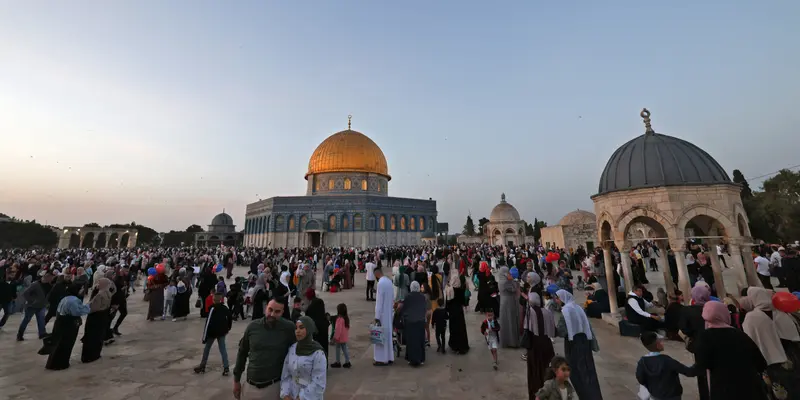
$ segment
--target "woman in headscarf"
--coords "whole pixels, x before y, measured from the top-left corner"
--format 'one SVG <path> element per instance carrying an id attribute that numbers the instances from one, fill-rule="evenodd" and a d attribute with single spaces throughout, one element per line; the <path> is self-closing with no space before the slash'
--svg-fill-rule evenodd
<path id="1" fill-rule="evenodd" d="M 302 316 L 296 323 L 295 333 L 297 342 L 291 346 L 284 360 L 280 384 L 280 399 L 322 400 L 326 387 L 327 361 L 323 345 L 313 340 L 316 330 L 315 322 L 309 316 Z"/>
<path id="2" fill-rule="evenodd" d="M 173 316 L 173 321 L 176 321 L 181 318 L 186 319 L 190 313 L 191 305 L 190 303 L 192 292 L 191 278 L 186 267 L 182 267 L 178 273 L 178 277 L 177 292 L 175 296 L 172 312 Z"/>
<path id="3" fill-rule="evenodd" d="M 773 307 L 771 293 L 762 287 L 750 287 L 747 291 L 747 297 L 740 300 L 741 306 L 749 311 L 743 325 L 743 330 L 755 343 L 766 361 L 766 374 L 771 383 L 773 395 L 778 399 L 795 399 L 800 398 L 800 380 L 797 373 L 797 366 L 791 364 L 781 341 L 781 332 L 789 340 L 800 340 L 797 336 L 797 328 L 791 320 L 787 321 L 783 319 Z"/>
<path id="4" fill-rule="evenodd" d="M 679 323 L 680 334 L 684 339 L 686 345 L 686 349 L 691 353 L 695 353 L 697 340 L 699 336 L 705 329 L 706 324 L 703 315 L 703 309 L 705 304 L 710 301 L 710 290 L 707 285 L 697 284 L 692 289 L 691 294 L 693 305 L 682 307 Z M 709 399 L 707 374 L 703 371 L 698 371 L 697 378 L 699 400 L 705 400 Z"/>
<path id="5" fill-rule="evenodd" d="M 302 263 L 298 268 L 296 274 L 298 277 L 297 293 L 303 294 L 306 293 L 307 289 L 315 287 L 315 276 L 311 270 L 309 264 Z M 307 308 L 310 301 L 311 300 L 304 297 L 302 299 L 301 306 L 304 310 Z"/>
<path id="6" fill-rule="evenodd" d="M 513 279 L 508 267 L 504 266 L 500 268 L 499 276 L 500 296 L 500 309 L 498 321 L 502 328 L 499 337 L 499 343 L 502 348 L 518 348 L 520 339 L 520 329 L 519 292 L 519 286 Z"/>
<path id="7" fill-rule="evenodd" d="M 480 261 L 478 271 L 474 274 L 474 278 L 477 282 L 478 300 L 475 308 L 475 312 L 483 313 L 492 308 L 490 302 L 490 294 L 488 284 L 488 277 L 491 275 L 487 261 Z"/>
<path id="8" fill-rule="evenodd" d="M 267 275 L 262 273 L 257 278 L 252 299 L 253 310 L 252 315 L 252 320 L 256 320 L 264 317 L 265 308 L 270 299 L 270 293 L 267 280 Z"/>
<path id="9" fill-rule="evenodd" d="M 548 310 L 542 308 L 541 297 L 536 292 L 529 292 L 524 325 L 528 332 L 530 339 L 530 346 L 527 350 L 527 380 L 529 399 L 533 400 L 536 399 L 536 392 L 544 385 L 546 372 L 550 362 L 555 355 L 553 344 L 551 338 L 555 337 L 556 328 L 554 315 Z"/>
<path id="10" fill-rule="evenodd" d="M 565 354 L 571 368 L 570 379 L 580 400 L 601 400 L 602 396 L 592 352 L 600 350 L 596 338 L 593 333 L 589 321 L 582 308 L 574 302 L 573 295 L 562 288 L 555 293 L 562 306 L 562 317 L 557 324 L 557 335 L 564 338 Z"/>
<path id="11" fill-rule="evenodd" d="M 420 284 L 415 281 L 410 284 L 410 291 L 403 301 L 401 308 L 404 329 L 403 335 L 406 345 L 406 360 L 413 366 L 418 366 L 425 363 L 425 352 L 426 338 L 425 334 L 427 306 L 428 299 L 420 292 Z"/>
<path id="12" fill-rule="evenodd" d="M 602 288 L 601 283 L 596 282 L 591 285 L 594 290 L 593 294 L 587 296 L 587 299 L 591 301 L 586 308 L 586 313 L 589 318 L 602 318 L 602 313 L 610 313 L 610 306 L 608 294 L 606 290 Z"/>
<path id="13" fill-rule="evenodd" d="M 200 281 L 198 289 L 201 317 L 205 318 L 206 314 L 205 307 L 202 307 L 203 303 L 214 290 L 218 280 L 213 270 L 213 264 L 207 262 L 203 268 L 200 275 Z M 163 294 L 162 296 L 162 305 L 163 303 Z"/>
<path id="14" fill-rule="evenodd" d="M 106 278 L 100 278 L 96 283 L 89 302 L 90 312 L 87 317 L 82 340 L 83 344 L 81 356 L 82 363 L 89 363 L 95 361 L 100 358 L 106 331 L 109 326 L 109 311 L 113 295 L 115 288 L 113 282 Z"/>
<path id="15" fill-rule="evenodd" d="M 468 340 L 467 329 L 465 319 L 465 310 L 467 306 L 467 300 L 465 294 L 467 287 L 467 281 L 464 275 L 452 273 L 450 280 L 450 286 L 453 292 L 453 297 L 445 303 L 449 316 L 449 337 L 448 344 L 451 349 L 458 354 L 466 354 L 470 349 Z"/>
<path id="16" fill-rule="evenodd" d="M 328 334 L 329 318 L 326 314 L 324 301 L 318 297 L 317 297 L 314 289 L 310 287 L 305 291 L 305 297 L 308 301 L 308 305 L 305 311 L 305 315 L 313 320 L 316 328 L 313 335 L 315 341 L 322 345 L 326 360 L 328 356 L 328 343 L 329 339 Z"/>
<path id="17" fill-rule="evenodd" d="M 152 280 L 148 276 L 147 295 L 149 304 L 147 318 L 148 321 L 154 321 L 155 318 L 159 318 L 163 316 L 164 298 L 164 289 L 169 283 L 167 276 L 163 273 L 158 273 L 152 276 Z"/>
<path id="18" fill-rule="evenodd" d="M 89 289 L 88 283 L 89 285 L 89 278 L 86 274 L 84 267 L 78 267 L 75 271 L 75 276 L 73 279 L 73 284 L 79 285 L 83 288 L 79 297 L 82 302 L 85 298 L 86 293 Z"/>
<path id="19" fill-rule="evenodd" d="M 67 291 L 69 284 L 66 280 L 66 275 L 61 274 L 56 277 L 56 282 L 52 289 L 47 294 L 48 310 L 45 319 L 45 324 L 49 323 L 50 320 L 57 315 L 57 308 L 63 298 L 67 296 Z"/>
<path id="20" fill-rule="evenodd" d="M 410 279 L 407 274 L 402 271 L 399 260 L 395 260 L 395 265 L 393 268 L 393 284 L 397 289 L 395 293 L 395 302 L 402 302 L 407 294 L 408 294 L 409 288 Z"/>
<path id="21" fill-rule="evenodd" d="M 728 308 L 722 302 L 710 301 L 703 305 L 702 315 L 706 329 L 700 333 L 696 341 L 695 352 L 696 367 L 700 375 L 706 376 L 706 370 L 709 370 L 710 382 L 710 399 L 724 399 L 761 400 L 767 398 L 761 375 L 767 365 L 757 346 L 744 332 L 731 328 Z"/>
<path id="22" fill-rule="evenodd" d="M 348 289 L 352 288 L 352 282 L 351 265 L 352 265 L 350 260 L 346 259 L 344 262 L 343 271 L 344 276 L 344 280 L 342 285 L 344 289 Z"/>
<path id="23" fill-rule="evenodd" d="M 45 368 L 52 370 L 62 370 L 70 367 L 69 361 L 79 330 L 79 328 L 82 323 L 81 316 L 86 315 L 90 312 L 90 306 L 83 304 L 79 297 L 83 288 L 81 284 L 71 284 L 66 291 L 66 295 L 59 303 L 57 307 L 57 313 L 52 335 L 46 339 L 46 348 L 43 354 L 49 354 Z"/>

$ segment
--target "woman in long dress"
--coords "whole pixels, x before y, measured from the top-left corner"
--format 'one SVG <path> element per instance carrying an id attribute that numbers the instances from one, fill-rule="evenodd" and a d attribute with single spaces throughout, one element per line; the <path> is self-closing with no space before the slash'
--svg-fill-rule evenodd
<path id="1" fill-rule="evenodd" d="M 163 316 L 164 297 L 164 289 L 168 284 L 168 277 L 163 273 L 157 273 L 152 280 L 148 282 L 147 288 L 148 294 L 147 293 L 149 304 L 147 318 L 148 321 L 152 321 L 156 318 L 159 318 Z"/>
<path id="2" fill-rule="evenodd" d="M 82 340 L 83 344 L 81 355 L 81 362 L 88 363 L 95 361 L 100 358 L 106 331 L 109 326 L 109 311 L 113 294 L 115 290 L 113 282 L 106 278 L 100 278 L 95 284 L 92 295 L 89 302 L 90 312 L 87 317 Z"/>
<path id="3" fill-rule="evenodd" d="M 179 274 L 179 281 L 177 287 L 177 293 L 175 297 L 172 312 L 174 322 L 180 318 L 186 319 L 190 313 L 191 307 L 191 294 L 192 296 L 191 278 L 187 273 L 186 268 L 181 268 Z"/>
<path id="4" fill-rule="evenodd" d="M 527 355 L 526 359 L 527 367 L 527 380 L 529 399 L 534 400 L 536 397 L 536 392 L 544 385 L 546 372 L 550 362 L 555 355 L 553 344 L 551 338 L 555 337 L 556 328 L 554 315 L 549 310 L 542 308 L 541 297 L 536 293 L 532 291 L 528 293 L 528 305 L 526 312 L 524 323 L 524 327 L 529 331 L 530 342 L 530 346 L 527 350 Z"/>
<path id="5" fill-rule="evenodd" d="M 562 316 L 557 326 L 557 335 L 564 338 L 565 354 L 571 369 L 570 379 L 580 400 L 603 400 L 592 352 L 600 350 L 596 338 L 593 333 L 589 321 L 582 308 L 574 302 L 573 295 L 562 289 L 555 293 L 562 306 Z"/>
<path id="6" fill-rule="evenodd" d="M 317 330 L 313 320 L 307 316 L 302 316 L 296 323 L 295 331 L 297 342 L 290 347 L 284 361 L 281 375 L 280 388 L 280 399 L 322 400 L 326 387 L 327 362 L 323 346 L 312 339 Z"/>
<path id="7" fill-rule="evenodd" d="M 449 316 L 449 334 L 448 346 L 455 352 L 459 354 L 465 354 L 470 350 L 468 339 L 465 318 L 466 299 L 465 295 L 467 284 L 465 276 L 452 273 L 450 280 L 450 285 L 453 291 L 453 298 L 446 302 L 446 306 Z"/>
<path id="8" fill-rule="evenodd" d="M 704 304 L 702 315 L 704 319 L 706 328 L 697 337 L 694 348 L 696 367 L 699 373 L 706 374 L 705 369 L 710 372 L 710 391 L 709 398 L 722 400 L 733 399 L 762 400 L 767 399 L 766 389 L 761 378 L 761 374 L 767 367 L 767 363 L 753 340 L 744 333 L 731 327 L 729 310 L 723 303 L 712 301 Z"/>
<path id="9" fill-rule="evenodd" d="M 501 327 L 499 342 L 501 348 L 519 348 L 520 332 L 519 289 L 518 285 L 513 279 L 507 266 L 501 267 L 498 279 L 500 288 L 500 304 L 499 323 Z"/>
<path id="10" fill-rule="evenodd" d="M 790 362 L 781 340 L 782 332 L 784 337 L 790 338 L 793 330 L 796 336 L 797 328 L 792 321 L 783 319 L 773 307 L 772 302 L 772 295 L 766 289 L 759 287 L 749 287 L 747 291 L 747 297 L 740 300 L 740 305 L 748 311 L 742 327 L 744 331 L 755 343 L 761 352 L 767 364 L 766 371 L 766 377 L 770 381 L 775 399 L 795 399 L 800 398 L 800 380 L 798 373 L 799 367 Z"/>
<path id="11" fill-rule="evenodd" d="M 481 260 L 478 271 L 474 275 L 474 280 L 477 280 L 477 290 L 478 294 L 477 296 L 478 300 L 474 311 L 482 313 L 492 309 L 490 302 L 490 293 L 488 285 L 488 278 L 490 275 L 488 263 Z"/>
<path id="12" fill-rule="evenodd" d="M 309 288 L 315 288 L 315 275 L 312 273 L 308 264 L 302 263 L 298 268 L 296 273 L 298 277 L 297 293 L 301 294 L 305 294 Z M 302 296 L 301 306 L 305 310 L 308 306 L 311 300 L 304 296 Z"/>
<path id="13" fill-rule="evenodd" d="M 83 288 L 81 284 L 72 284 L 67 288 L 66 296 L 58 304 L 52 335 L 47 340 L 50 344 L 46 350 L 45 354 L 49 354 L 45 368 L 51 370 L 61 370 L 69 368 L 71 354 L 79 332 L 79 328 L 82 323 L 81 316 L 89 314 L 90 309 L 90 305 L 84 305 L 80 298 L 80 293 Z"/>
<path id="14" fill-rule="evenodd" d="M 315 329 L 313 336 L 314 340 L 322 346 L 326 359 L 328 356 L 328 347 L 329 339 L 328 335 L 329 319 L 326 314 L 324 301 L 317 296 L 313 287 L 306 288 L 305 297 L 308 301 L 308 305 L 305 311 L 305 315 L 314 321 Z"/>
<path id="15" fill-rule="evenodd" d="M 425 360 L 425 336 L 426 314 L 426 306 L 428 302 L 426 298 L 420 291 L 420 284 L 415 281 L 410 284 L 410 292 L 403 301 L 401 310 L 403 317 L 403 335 L 406 345 L 406 360 L 413 366 L 418 366 L 424 364 Z"/>

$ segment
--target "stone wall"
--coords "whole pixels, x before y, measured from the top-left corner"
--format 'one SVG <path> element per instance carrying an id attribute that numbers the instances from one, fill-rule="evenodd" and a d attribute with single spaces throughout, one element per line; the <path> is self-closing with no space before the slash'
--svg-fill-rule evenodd
<path id="1" fill-rule="evenodd" d="M 565 241 L 563 227 L 559 225 L 541 228 L 541 236 L 540 241 L 542 245 L 550 247 L 554 246 L 564 248 Z"/>
<path id="2" fill-rule="evenodd" d="M 585 248 L 594 247 L 598 247 L 597 238 L 597 231 L 595 222 L 589 224 L 579 224 L 563 226 L 563 231 L 565 243 L 563 247 L 568 248 L 576 249 L 581 245 Z"/>
<path id="3" fill-rule="evenodd" d="M 352 231 L 348 232 L 321 232 L 322 246 L 345 247 L 358 247 L 362 248 L 385 245 L 419 245 L 423 243 L 422 232 L 393 232 L 389 231 L 379 232 Z M 277 247 L 291 248 L 311 246 L 311 239 L 308 232 L 271 232 L 267 234 L 245 235 L 245 246 L 278 248 Z"/>

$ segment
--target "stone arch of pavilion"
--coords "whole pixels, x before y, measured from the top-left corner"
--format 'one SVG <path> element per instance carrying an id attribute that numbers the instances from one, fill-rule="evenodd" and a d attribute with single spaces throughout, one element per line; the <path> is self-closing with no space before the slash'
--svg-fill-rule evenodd
<path id="1" fill-rule="evenodd" d="M 63 249 L 79 247 L 88 248 L 109 248 L 120 247 L 131 248 L 136 247 L 138 232 L 136 229 L 127 228 L 93 227 L 72 227 L 63 227 L 59 235 L 58 247 Z"/>
<path id="2" fill-rule="evenodd" d="M 727 173 L 708 153 L 688 141 L 654 132 L 651 126 L 650 113 L 645 109 L 641 113 L 646 128 L 644 134 L 625 143 L 612 154 L 602 173 L 597 194 L 592 197 L 597 217 L 598 239 L 603 244 L 606 276 L 612 278 L 615 266 L 610 250 L 613 243 L 624 255 L 635 243 L 629 239 L 628 230 L 635 226 L 646 225 L 655 237 L 648 237 L 660 248 L 659 267 L 664 273 L 668 291 L 674 289 L 666 255 L 668 247 L 673 252 L 678 268 L 678 288 L 686 294 L 690 292 L 688 273 L 685 263 L 686 241 L 691 240 L 700 241 L 707 245 L 719 296 L 724 296 L 725 290 L 715 246 L 722 241 L 728 245 L 739 286 L 759 284 L 757 278 L 749 273 L 741 254 L 752 241 L 740 193 L 741 186 L 732 182 Z M 630 257 L 622 256 L 621 261 L 627 291 L 632 288 Z M 612 315 L 617 311 L 616 297 L 610 292 Z"/>

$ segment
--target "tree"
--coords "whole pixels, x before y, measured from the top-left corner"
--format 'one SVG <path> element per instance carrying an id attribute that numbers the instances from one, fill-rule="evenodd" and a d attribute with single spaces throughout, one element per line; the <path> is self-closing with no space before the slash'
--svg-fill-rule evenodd
<path id="1" fill-rule="evenodd" d="M 543 221 L 539 221 L 536 217 L 533 226 L 533 235 L 534 239 L 537 243 L 540 241 L 541 237 L 541 229 L 547 226 L 547 223 Z"/>
<path id="2" fill-rule="evenodd" d="M 753 192 L 752 197 L 742 199 L 744 206 L 749 218 L 750 233 L 755 238 L 771 242 L 790 241 L 800 237 L 800 173 L 785 169 L 778 172 L 778 174 L 764 181 L 762 191 Z"/>
<path id="3" fill-rule="evenodd" d="M 85 227 L 99 228 L 101 227 L 98 223 L 92 222 L 93 223 L 88 223 L 83 226 Z"/>
<path id="4" fill-rule="evenodd" d="M 533 237 L 534 235 L 534 228 L 532 224 L 528 223 L 526 223 L 525 226 L 525 235 Z"/>
<path id="5" fill-rule="evenodd" d="M 466 223 L 463 228 L 463 234 L 468 236 L 472 236 L 476 235 L 474 223 L 471 217 L 471 215 L 467 215 Z"/>
<path id="6" fill-rule="evenodd" d="M 484 229 L 484 225 L 488 223 L 489 221 L 489 219 L 483 217 L 478 221 L 479 223 L 479 227 L 480 233 L 483 233 Z"/>
<path id="7" fill-rule="evenodd" d="M 194 224 L 186 228 L 185 232 L 195 233 L 200 232 L 204 232 L 204 230 L 201 226 Z"/>
<path id="8" fill-rule="evenodd" d="M 736 169 L 733 172 L 733 182 L 741 185 L 742 187 L 741 195 L 742 199 L 748 199 L 753 197 L 753 193 L 746 179 L 740 170 Z"/>
<path id="9" fill-rule="evenodd" d="M 0 248 L 25 248 L 38 247 L 51 248 L 56 246 L 58 242 L 58 234 L 53 230 L 34 222 L 24 222 L 17 220 L 13 220 L 4 223 L 0 223 Z"/>

